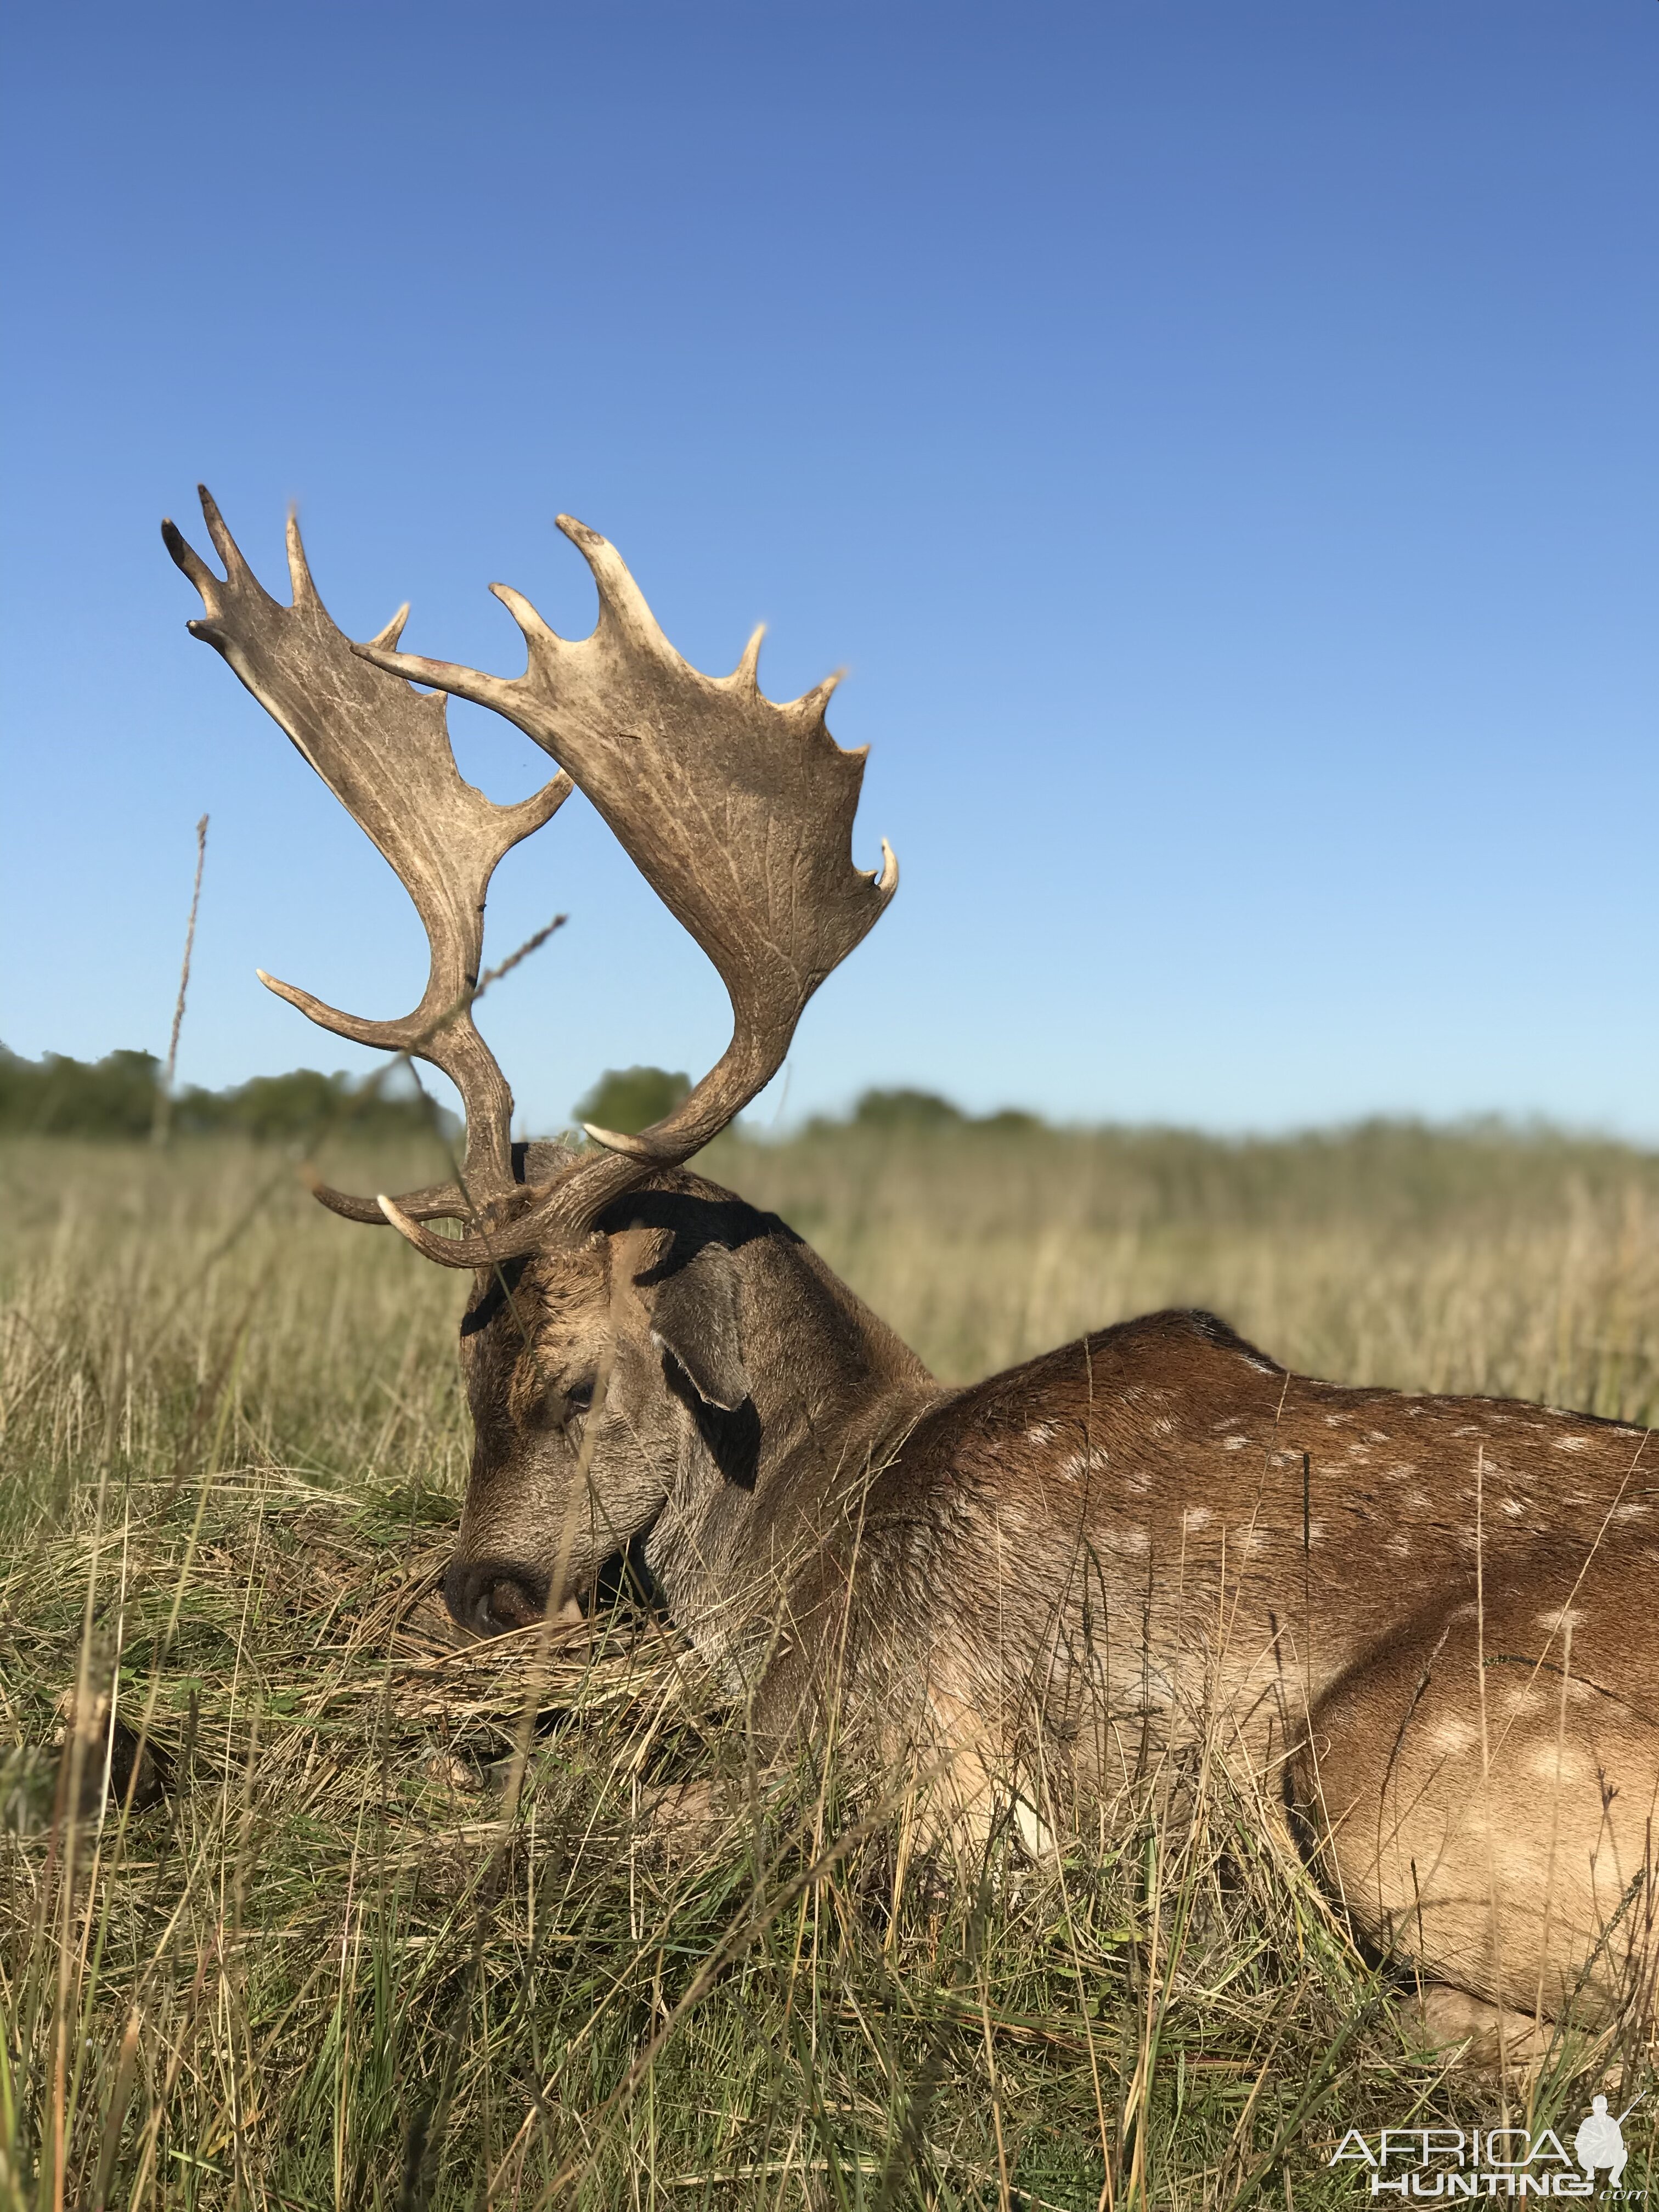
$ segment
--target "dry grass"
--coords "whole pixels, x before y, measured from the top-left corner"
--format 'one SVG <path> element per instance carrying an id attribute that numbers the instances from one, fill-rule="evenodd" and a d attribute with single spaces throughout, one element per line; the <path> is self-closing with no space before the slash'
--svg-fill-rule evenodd
<path id="1" fill-rule="evenodd" d="M 1413 2054 L 1396 2021 L 1396 1987 L 1364 1962 L 1300 1869 L 1277 1857 L 1218 1769 L 1160 1775 L 1127 1825 L 1035 1869 L 999 1854 L 978 1887 L 891 1897 L 891 1837 L 821 1773 L 748 1789 L 741 1718 L 721 1713 L 660 1625 L 624 1605 L 538 1667 L 524 1643 L 458 1649 L 432 1596 L 465 1468 L 452 1340 L 461 1286 L 394 1243 L 322 1217 L 269 1154 L 17 1142 L 1 1152 L 0 1716 L 6 1729 L 0 1895 L 0 2195 L 23 2206 L 836 2205 L 1343 2204 L 1361 2190 L 1323 2165 L 1343 2128 L 1482 2117 L 1481 2100 Z M 1175 1136 L 808 1138 L 773 1152 L 727 1145 L 709 1170 L 787 1213 L 945 1376 L 969 1376 L 1149 1305 L 1206 1303 L 1294 1363 L 1338 1376 L 1538 1395 L 1637 1420 L 1659 1421 L 1659 1161 L 1609 1147 L 1379 1130 L 1339 1140 L 1229 1150 Z M 666 1862 L 643 1832 L 641 1790 L 716 1765 L 731 1777 L 735 1817 L 725 1847 Z M 1638 2054 L 1564 2052 L 1533 2117 L 1577 2125 L 1586 2063 L 1612 2061 L 1634 2096 Z M 116 1807 L 103 1771 L 139 1733 L 156 1746 L 155 1802 Z"/>

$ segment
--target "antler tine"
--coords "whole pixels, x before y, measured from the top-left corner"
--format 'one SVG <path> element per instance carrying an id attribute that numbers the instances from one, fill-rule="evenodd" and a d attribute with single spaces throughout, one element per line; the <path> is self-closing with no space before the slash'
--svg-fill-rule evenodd
<path id="1" fill-rule="evenodd" d="M 759 693 L 758 671 L 759 656 L 767 626 L 763 623 L 756 627 L 750 638 L 737 667 L 727 679 L 727 683 L 749 693 Z"/>
<path id="2" fill-rule="evenodd" d="M 285 543 L 294 605 L 316 601 L 318 595 L 302 544 L 296 509 L 290 506 L 285 526 Z"/>
<path id="3" fill-rule="evenodd" d="M 251 572 L 216 504 L 204 485 L 198 485 L 198 493 L 210 538 L 226 568 L 228 582 L 233 586 L 249 577 Z M 297 542 L 297 532 L 290 514 L 290 542 Z"/>
<path id="4" fill-rule="evenodd" d="M 202 509 L 227 574 L 222 581 L 169 522 L 162 524 L 167 550 L 202 596 L 205 618 L 188 627 L 216 647 L 378 847 L 406 888 L 424 926 L 431 954 L 427 986 L 415 1011 L 397 1020 L 373 1020 L 348 1014 L 260 970 L 260 981 L 322 1026 L 366 1045 L 418 1055 L 454 1082 L 466 1109 L 467 1143 L 461 1182 L 410 1192 L 403 1201 L 409 1218 L 464 1218 L 483 1226 L 520 1201 L 511 1159 L 511 1090 L 472 1018 L 471 1000 L 480 977 L 484 904 L 489 880 L 503 854 L 548 821 L 573 788 L 563 773 L 518 805 L 497 806 L 459 776 L 447 732 L 445 702 L 378 670 L 356 653 L 329 617 L 312 579 L 295 516 L 288 517 L 288 551 L 294 602 L 285 608 L 264 593 L 204 487 Z M 376 1203 L 315 1186 L 318 1197 L 349 1218 L 379 1223 L 386 1218 Z M 380 634 L 380 641 L 396 642 L 407 607 Z"/>
<path id="5" fill-rule="evenodd" d="M 302 988 L 283 981 L 259 969 L 254 972 L 264 987 L 296 1008 L 316 1024 L 364 1046 L 392 1052 L 411 1051 L 424 1039 L 418 1012 L 401 1018 L 379 1019 L 353 1016 L 333 1007 Z"/>
<path id="6" fill-rule="evenodd" d="M 370 642 L 375 647 L 394 651 L 406 623 L 410 610 L 409 602 L 404 601 L 383 628 Z"/>
<path id="7" fill-rule="evenodd" d="M 220 587 L 220 580 L 207 564 L 183 537 L 171 519 L 164 519 L 161 526 L 163 542 L 171 559 L 206 601 L 210 589 L 216 592 Z M 193 634 L 198 633 L 202 626 L 193 620 L 186 625 Z"/>
<path id="8" fill-rule="evenodd" d="M 568 514 L 556 516 L 556 527 L 580 550 L 594 579 L 600 603 L 600 629 L 609 621 L 629 635 L 647 653 L 665 657 L 680 667 L 686 666 L 663 634 L 641 592 L 617 550 L 602 535 Z"/>
<path id="9" fill-rule="evenodd" d="M 410 1209 L 382 1200 L 386 1217 L 428 1256 L 461 1267 L 582 1233 L 603 1209 L 652 1171 L 684 1161 L 726 1127 L 781 1067 L 803 1009 L 815 989 L 872 927 L 897 885 L 897 863 L 884 839 L 879 872 L 856 871 L 849 853 L 865 757 L 837 747 L 823 720 L 834 677 L 789 705 L 768 702 L 757 688 L 758 630 L 730 678 L 711 678 L 691 668 L 670 645 L 614 547 L 584 525 L 562 515 L 557 525 L 586 558 L 599 592 L 599 622 L 586 640 L 560 639 L 518 592 L 493 586 L 526 638 L 526 672 L 511 681 L 369 646 L 353 648 L 377 667 L 495 708 L 543 745 L 592 801 L 655 890 L 714 963 L 732 1001 L 734 1030 L 725 1054 L 669 1117 L 635 1138 L 590 1128 L 601 1150 L 527 1194 L 522 1212 L 491 1238 L 441 1239 L 421 1228 Z"/>
<path id="10" fill-rule="evenodd" d="M 466 1209 L 465 1200 L 457 1183 L 451 1182 L 422 1188 L 403 1194 L 397 1203 L 401 1212 L 416 1222 L 447 1218 L 464 1218 Z M 313 1198 L 343 1218 L 366 1225 L 386 1226 L 388 1218 L 377 1199 L 359 1197 L 336 1190 L 309 1173 L 304 1178 Z"/>
<path id="11" fill-rule="evenodd" d="M 374 641 L 352 647 L 358 656 L 386 672 L 496 711 L 523 726 L 515 704 L 529 678 L 502 679 L 460 665 L 397 651 L 397 638 L 401 635 L 402 621 L 396 617 L 387 629 L 392 634 L 389 643 L 385 631 Z M 524 635 L 532 667 L 540 659 L 549 663 L 564 644 L 526 599 L 511 587 L 495 582 L 489 591 L 508 609 Z"/>

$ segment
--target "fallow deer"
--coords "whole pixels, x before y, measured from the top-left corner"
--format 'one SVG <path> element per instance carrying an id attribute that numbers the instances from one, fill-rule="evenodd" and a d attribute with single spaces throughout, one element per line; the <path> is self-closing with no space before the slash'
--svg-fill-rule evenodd
<path id="1" fill-rule="evenodd" d="M 1153 1742 L 1176 1755 L 1206 1734 L 1266 1784 L 1364 1936 L 1417 1973 L 1428 2024 L 1442 2039 L 1507 2037 L 1510 2020 L 1614 2014 L 1651 1972 L 1653 1823 L 1659 1788 L 1659 1547 L 1651 1432 L 1542 1406 L 1339 1386 L 1292 1374 L 1204 1312 L 1168 1311 L 1110 1328 L 969 1389 L 946 1389 L 786 1224 L 684 1169 L 778 1071 L 807 999 L 880 917 L 898 872 L 859 872 L 849 854 L 863 759 L 836 746 L 823 720 L 832 684 L 780 706 L 757 687 L 758 630 L 732 676 L 711 680 L 673 652 L 611 545 L 563 517 L 599 586 L 599 623 L 585 641 L 558 638 L 520 595 L 496 586 L 527 643 L 526 672 L 510 681 L 397 651 L 404 610 L 370 644 L 349 644 L 325 612 L 290 520 L 291 606 L 267 597 L 204 492 L 222 580 L 166 524 L 166 544 L 205 605 L 191 631 L 216 647 L 379 847 L 408 888 L 431 944 L 427 991 L 405 1019 L 368 1021 L 261 975 L 314 1022 L 362 1043 L 419 1054 L 453 1079 L 466 1109 L 465 1163 L 453 1183 L 370 1200 L 319 1188 L 322 1202 L 352 1221 L 390 1224 L 428 1260 L 474 1275 L 459 1341 L 476 1443 L 446 1598 L 457 1620 L 485 1634 L 538 1622 L 589 1589 L 602 1559 L 638 1538 L 674 1621 L 744 1696 L 769 1741 L 819 1725 L 830 1699 L 852 1738 L 929 1759 L 945 1824 L 973 1826 L 997 1791 L 1025 1789 L 1038 1762 L 1054 1787 L 1111 1799 Z M 734 1012 L 729 1048 L 670 1116 L 635 1137 L 590 1128 L 588 1150 L 512 1142 L 510 1088 L 473 1023 L 487 884 L 503 852 L 548 821 L 576 785 L 720 973 Z M 495 709 L 548 750 L 559 771 L 533 798 L 496 806 L 459 776 L 446 733 L 445 693 Z"/>

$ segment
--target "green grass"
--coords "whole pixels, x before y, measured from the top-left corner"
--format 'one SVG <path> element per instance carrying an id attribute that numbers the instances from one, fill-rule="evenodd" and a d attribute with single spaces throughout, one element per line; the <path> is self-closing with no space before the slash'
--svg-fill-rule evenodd
<path id="1" fill-rule="evenodd" d="M 434 1597 L 467 1462 L 453 1338 L 463 1285 L 396 1243 L 323 1216 L 276 1155 L 207 1140 L 174 1152 L 20 1139 L 0 1150 L 0 2200 L 22 2206 L 1045 2206 L 1355 2203 L 1362 2181 L 1324 2164 L 1346 2128 L 1497 2120 L 1498 2094 L 1444 2078 L 1401 2027 L 1398 1979 L 1377 1972 L 1214 1759 L 1152 1774 L 1129 1818 L 1035 1866 L 1000 1844 L 981 1878 L 947 1888 L 902 1862 L 902 1809 L 842 1802 L 832 1759 L 762 1785 L 743 1732 L 661 1625 L 623 1606 L 575 1644 L 458 1645 Z M 823 1132 L 775 1149 L 725 1145 L 708 1170 L 786 1213 L 945 1376 L 969 1377 L 1130 1313 L 1173 1300 L 1212 1304 L 1282 1358 L 1340 1377 L 1534 1395 L 1639 1421 L 1659 1421 L 1659 1160 L 1604 1145 L 1384 1129 L 1239 1148 L 1170 1134 Z M 1533 2110 L 1571 2136 L 1601 2069 L 1622 2106 L 1650 2080 L 1645 2049 L 1565 2047 Z M 724 1777 L 725 1838 L 668 1856 L 646 1815 L 653 1790 L 711 1771 Z M 167 1771 L 164 1795 L 123 1812 L 102 1789 L 112 1690 L 118 1729 L 148 1733 Z M 359 1186 L 428 1170 L 381 1155 L 336 1166 Z M 1652 2146 L 1651 2098 L 1630 2123 L 1638 2186 Z"/>

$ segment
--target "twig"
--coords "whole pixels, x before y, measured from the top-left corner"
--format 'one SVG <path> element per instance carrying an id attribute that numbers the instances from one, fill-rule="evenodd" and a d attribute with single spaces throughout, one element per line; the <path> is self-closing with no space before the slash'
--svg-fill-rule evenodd
<path id="1" fill-rule="evenodd" d="M 178 992 L 173 1019 L 165 1073 L 157 1093 L 151 1140 L 160 1147 L 168 1140 L 178 1049 L 191 969 L 203 877 L 209 816 L 204 812 L 197 823 L 197 861 Z"/>

